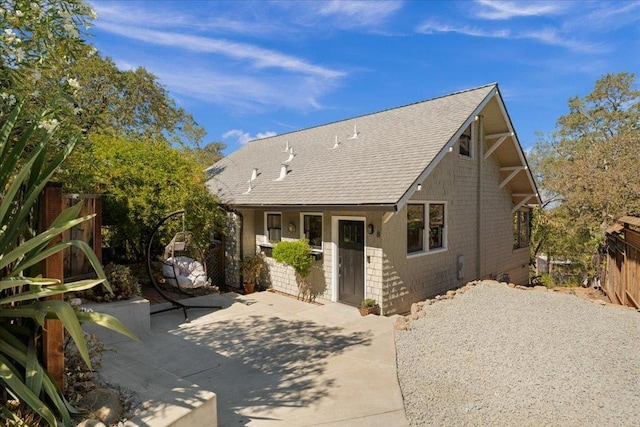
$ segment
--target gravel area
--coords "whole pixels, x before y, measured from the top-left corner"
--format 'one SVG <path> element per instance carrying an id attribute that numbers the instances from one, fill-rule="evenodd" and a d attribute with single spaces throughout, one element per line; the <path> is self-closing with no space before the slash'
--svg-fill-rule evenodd
<path id="1" fill-rule="evenodd" d="M 605 306 L 570 295 L 534 290 L 514 289 L 496 282 L 479 284 L 463 294 L 422 307 L 426 315 L 410 323 L 411 331 L 395 331 L 398 374 L 407 416 L 412 426 L 435 425 L 488 425 L 531 426 L 550 425 L 573 426 L 640 426 L 640 315 L 637 311 L 609 305 Z"/>

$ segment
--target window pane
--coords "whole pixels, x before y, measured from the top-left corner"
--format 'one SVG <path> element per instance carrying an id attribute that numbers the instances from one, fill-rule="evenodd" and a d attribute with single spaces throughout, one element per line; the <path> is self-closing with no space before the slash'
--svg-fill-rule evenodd
<path id="1" fill-rule="evenodd" d="M 459 153 L 464 156 L 471 157 L 471 152 L 472 148 L 471 141 L 471 126 L 469 126 L 463 133 L 458 140 L 459 144 Z"/>
<path id="2" fill-rule="evenodd" d="M 304 215 L 304 230 L 303 230 L 305 238 L 309 241 L 311 247 L 317 249 L 322 249 L 322 216 L 318 215 Z"/>
<path id="3" fill-rule="evenodd" d="M 444 204 L 430 204 L 429 207 L 429 249 L 444 247 Z"/>
<path id="4" fill-rule="evenodd" d="M 530 216 L 530 211 L 519 211 L 514 214 L 514 228 L 513 232 L 514 240 L 514 248 L 523 248 L 529 246 L 530 236 L 531 231 Z"/>
<path id="5" fill-rule="evenodd" d="M 267 237 L 270 242 L 277 242 L 281 241 L 281 214 L 267 214 Z"/>
<path id="6" fill-rule="evenodd" d="M 407 211 L 407 252 L 410 253 L 424 250 L 424 205 L 413 205 L 409 204 Z"/>

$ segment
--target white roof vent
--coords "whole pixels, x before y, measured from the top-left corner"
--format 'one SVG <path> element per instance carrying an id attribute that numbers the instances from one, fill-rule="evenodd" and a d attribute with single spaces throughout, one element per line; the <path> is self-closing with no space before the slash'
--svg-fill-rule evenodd
<path id="1" fill-rule="evenodd" d="M 289 158 L 285 161 L 288 162 L 292 161 L 295 156 L 294 150 L 293 147 L 290 147 L 289 154 Z"/>
<path id="2" fill-rule="evenodd" d="M 257 179 L 258 175 L 258 168 L 253 168 L 252 175 L 251 173 L 250 183 Z"/>
<path id="3" fill-rule="evenodd" d="M 284 151 L 284 152 L 288 152 L 290 149 L 289 141 L 287 139 L 286 144 Z"/>
<path id="4" fill-rule="evenodd" d="M 357 130 L 357 125 L 354 125 L 354 131 L 353 135 L 352 135 L 347 138 L 348 140 L 352 140 L 357 139 L 357 137 L 359 133 Z"/>
<path id="5" fill-rule="evenodd" d="M 331 148 L 333 149 L 337 149 L 340 144 L 340 140 L 339 142 L 338 137 L 336 134 L 335 138 L 335 142 L 333 147 Z"/>
<path id="6" fill-rule="evenodd" d="M 283 163 L 281 166 L 280 174 L 276 181 L 280 181 L 287 177 L 288 172 L 288 165 Z"/>

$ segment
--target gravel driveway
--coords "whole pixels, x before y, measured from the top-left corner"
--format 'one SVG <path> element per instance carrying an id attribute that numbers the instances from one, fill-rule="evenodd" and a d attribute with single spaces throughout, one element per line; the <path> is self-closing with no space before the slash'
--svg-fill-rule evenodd
<path id="1" fill-rule="evenodd" d="M 395 331 L 398 376 L 404 399 L 407 416 L 412 426 L 435 425 L 489 425 L 640 426 L 640 312 L 613 306 L 604 306 L 570 295 L 532 290 L 519 290 L 495 283 L 483 283 L 454 298 L 423 306 L 427 316 L 411 322 L 411 331 Z"/>

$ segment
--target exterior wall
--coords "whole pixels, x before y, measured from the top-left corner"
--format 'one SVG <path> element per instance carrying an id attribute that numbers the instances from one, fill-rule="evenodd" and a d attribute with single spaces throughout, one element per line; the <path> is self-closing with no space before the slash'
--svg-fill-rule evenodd
<path id="1" fill-rule="evenodd" d="M 474 279 L 499 276 L 506 273 L 514 283 L 525 283 L 528 277 L 529 248 L 513 250 L 513 231 L 512 198 L 507 187 L 500 189 L 500 167 L 493 157 L 482 159 L 478 144 L 474 144 L 475 153 L 472 159 L 460 156 L 456 146 L 440 162 L 422 185 L 422 190 L 415 193 L 409 203 L 427 201 L 446 201 L 447 250 L 443 251 L 407 256 L 407 207 L 394 214 L 382 228 L 382 288 L 383 313 L 388 314 L 408 312 L 411 303 L 448 291 Z M 463 256 L 462 279 L 458 275 L 458 257 Z M 479 217 L 479 206 L 483 207 Z"/>
<path id="2" fill-rule="evenodd" d="M 482 227 L 482 239 L 481 278 L 493 278 L 500 279 L 502 275 L 507 274 L 511 282 L 523 284 L 528 283 L 530 254 L 529 247 L 513 250 L 513 215 L 511 211 L 513 204 L 511 196 L 507 189 L 498 189 L 501 181 L 499 166 L 494 158 L 490 157 L 485 162 L 483 181 L 484 209 Z"/>
<path id="3" fill-rule="evenodd" d="M 323 216 L 323 249 L 321 258 L 314 263 L 309 279 L 312 288 L 317 295 L 317 300 L 326 302 L 335 301 L 337 294 L 333 292 L 334 274 L 334 252 L 337 248 L 333 243 L 334 238 L 332 230 L 332 217 L 366 217 L 365 225 L 374 224 L 374 234 L 365 234 L 365 298 L 374 298 L 382 307 L 382 255 L 380 231 L 382 220 L 382 212 L 324 211 Z M 270 245 L 266 243 L 266 232 L 264 222 L 265 212 L 279 212 L 276 210 L 255 211 L 254 218 L 255 241 L 251 244 L 264 254 L 268 268 L 267 283 L 278 291 L 293 295 L 298 295 L 298 287 L 293 268 L 275 262 L 269 255 Z M 282 211 L 282 240 L 296 240 L 300 238 L 300 213 L 308 211 Z M 290 223 L 294 223 L 296 230 L 293 234 L 287 228 Z"/>

